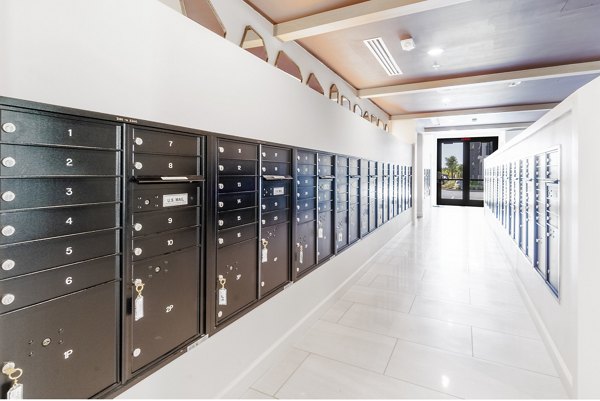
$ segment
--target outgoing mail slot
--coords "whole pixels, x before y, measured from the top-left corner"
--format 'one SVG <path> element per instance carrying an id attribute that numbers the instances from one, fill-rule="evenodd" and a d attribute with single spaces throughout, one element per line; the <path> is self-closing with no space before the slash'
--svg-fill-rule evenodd
<path id="1" fill-rule="evenodd" d="M 42 176 L 65 175 L 118 175 L 117 158 L 117 152 L 107 151 L 75 149 L 29 146 L 7 145 L 0 145 L 0 176 Z"/>
<path id="2" fill-rule="evenodd" d="M 299 211 L 296 215 L 296 222 L 299 223 L 303 223 L 316 220 L 315 219 L 315 211 L 313 210 L 307 210 L 303 211 Z"/>
<path id="3" fill-rule="evenodd" d="M 314 187 L 316 184 L 316 177 L 304 176 L 302 177 L 297 177 L 297 186 L 300 187 L 305 187 L 310 186 Z"/>
<path id="4" fill-rule="evenodd" d="M 296 207 L 298 211 L 308 210 L 313 209 L 315 208 L 316 202 L 314 198 L 310 199 L 306 199 L 298 200 L 296 204 Z"/>
<path id="5" fill-rule="evenodd" d="M 222 195 L 218 195 L 217 206 L 218 210 L 221 211 L 251 207 L 256 205 L 256 193 L 252 192 L 253 193 L 245 193 Z"/>
<path id="6" fill-rule="evenodd" d="M 290 181 L 282 181 L 279 180 L 275 181 L 263 181 L 262 185 L 263 189 L 263 197 L 268 197 L 289 195 L 290 191 Z"/>
<path id="7" fill-rule="evenodd" d="M 317 175 L 319 175 L 321 177 L 327 177 L 332 176 L 334 175 L 334 171 L 333 166 L 321 165 L 318 166 Z"/>
<path id="8" fill-rule="evenodd" d="M 270 161 L 287 163 L 291 162 L 291 152 L 289 149 L 285 149 L 267 146 L 263 145 L 261 151 L 262 161 Z"/>
<path id="9" fill-rule="evenodd" d="M 227 230 L 219 231 L 218 235 L 217 242 L 219 248 L 234 244 L 254 238 L 257 236 L 257 225 L 253 223 L 248 225 L 232 228 Z"/>
<path id="10" fill-rule="evenodd" d="M 200 139 L 202 138 L 188 135 L 183 135 L 151 129 L 134 127 L 132 131 L 133 141 L 133 150 L 137 153 L 148 153 L 173 154 L 183 156 L 193 156 L 200 155 Z"/>
<path id="11" fill-rule="evenodd" d="M 196 246 L 199 242 L 198 231 L 195 227 L 185 229 L 141 237 L 134 238 L 133 243 L 133 260 L 139 260 L 177 251 L 186 248 Z"/>
<path id="12" fill-rule="evenodd" d="M 334 239 L 333 226 L 333 216 L 331 212 L 325 213 L 320 213 L 318 217 L 318 239 L 317 243 L 318 247 L 318 261 L 320 262 L 330 257 L 333 253 L 333 243 Z"/>
<path id="13" fill-rule="evenodd" d="M 287 176 L 291 175 L 291 165 L 288 163 L 280 163 L 265 161 L 262 162 L 261 173 L 264 175 Z"/>
<path id="14" fill-rule="evenodd" d="M 169 210 L 191 206 L 199 205 L 198 186 L 195 184 L 159 184 L 150 186 L 135 185 L 133 191 L 132 201 L 135 212 L 169 209 Z"/>
<path id="15" fill-rule="evenodd" d="M 288 196 L 279 196 L 277 197 L 263 198 L 262 201 L 261 209 L 263 213 L 279 210 L 287 209 L 291 206 L 289 205 L 290 201 Z M 309 203 L 308 201 L 305 203 Z M 313 206 L 314 208 L 314 203 Z"/>
<path id="16" fill-rule="evenodd" d="M 257 169 L 257 162 L 253 160 L 219 160 L 217 167 L 218 173 L 220 175 L 256 175 Z"/>
<path id="17" fill-rule="evenodd" d="M 119 205 L 110 204 L 88 206 L 79 206 L 51 209 L 42 209 L 14 212 L 0 213 L 0 226 L 2 230 L 0 236 L 0 244 L 6 244 L 24 241 L 71 234 L 82 232 L 112 228 L 118 226 L 119 210 Z"/>
<path id="18" fill-rule="evenodd" d="M 81 146 L 111 149 L 118 149 L 120 142 L 120 126 L 115 124 L 103 123 L 91 120 L 62 118 L 56 116 L 8 110 L 1 110 L 0 115 L 0 128 L 6 124 L 13 124 L 14 132 L 8 132 L 4 129 L 0 130 L 0 141 L 5 143 L 24 144 L 36 144 L 70 146 Z"/>
<path id="19" fill-rule="evenodd" d="M 315 247 L 315 237 L 316 235 L 314 222 L 307 222 L 309 223 L 298 224 L 296 227 L 296 236 L 295 241 L 293 244 L 294 256 L 293 260 L 296 271 L 300 276 L 310 268 L 315 265 L 316 250 Z"/>
<path id="20" fill-rule="evenodd" d="M 289 214 L 288 210 L 278 210 L 280 211 L 275 211 L 262 214 L 261 219 L 261 223 L 262 227 L 266 227 L 270 226 L 284 222 L 289 221 Z"/>
<path id="21" fill-rule="evenodd" d="M 194 207 L 193 208 L 177 209 L 143 213 L 133 213 L 133 236 L 138 236 L 145 235 L 193 226 L 200 224 L 199 219 L 198 209 Z"/>
<path id="22" fill-rule="evenodd" d="M 0 179 L 0 210 L 7 210 L 80 204 L 110 202 L 118 202 L 120 197 L 119 182 L 118 178 L 99 178 L 89 177 L 84 179 L 80 178 L 58 178 L 46 179 L 30 178 Z"/>
<path id="23" fill-rule="evenodd" d="M 311 176 L 315 175 L 315 166 L 313 165 L 302 165 L 298 164 L 296 170 L 298 176 Z"/>
<path id="24" fill-rule="evenodd" d="M 257 299 L 257 244 L 256 240 L 244 241 L 238 245 L 217 250 L 217 265 L 216 269 L 217 277 L 222 276 L 225 280 L 224 287 L 227 291 L 227 305 L 219 305 L 218 299 L 215 303 L 217 314 L 217 322 L 221 322 Z M 218 298 L 218 289 L 222 286 L 217 282 L 215 285 L 215 297 Z"/>
<path id="25" fill-rule="evenodd" d="M 219 212 L 217 218 L 217 230 L 223 230 L 256 222 L 257 218 L 257 213 L 256 208 L 250 208 L 248 209 L 240 209 L 232 211 L 224 212 Z"/>
<path id="26" fill-rule="evenodd" d="M 314 165 L 316 161 L 316 156 L 314 152 L 301 151 L 297 151 L 297 157 L 296 157 L 298 164 L 310 164 Z"/>
<path id="27" fill-rule="evenodd" d="M 201 173 L 200 166 L 200 158 L 191 156 L 158 155 L 137 153 L 133 157 L 133 163 L 134 175 L 139 176 L 178 176 L 197 175 Z"/>
<path id="28" fill-rule="evenodd" d="M 330 201 L 326 201 L 324 202 L 319 202 L 318 205 L 318 211 L 319 213 L 323 212 L 327 212 L 332 211 L 333 207 L 333 203 Z"/>
<path id="29" fill-rule="evenodd" d="M 262 230 L 261 246 L 260 257 L 261 261 L 260 268 L 260 293 L 261 297 L 280 287 L 284 284 L 289 281 L 289 223 L 285 223 L 266 228 Z"/>
<path id="30" fill-rule="evenodd" d="M 108 256 L 102 258 L 59 267 L 27 275 L 0 281 L 0 299 L 6 294 L 14 295 L 14 301 L 8 305 L 0 304 L 0 314 L 4 313 L 74 292 L 116 279 L 119 271 L 119 256 Z"/>
<path id="31" fill-rule="evenodd" d="M 244 192 L 255 191 L 256 189 L 256 177 L 219 177 L 218 184 L 218 193 Z"/>
<path id="32" fill-rule="evenodd" d="M 258 160 L 258 145 L 224 140 L 218 140 L 218 153 L 219 160 L 224 159 L 249 160 Z"/>
<path id="33" fill-rule="evenodd" d="M 108 283 L 0 316 L 0 354 L 2 361 L 12 361 L 24 371 L 19 381 L 24 387 L 24 397 L 29 398 L 90 398 L 105 389 L 118 382 L 118 340 L 117 311 L 121 307 L 117 306 L 119 283 Z M 11 383 L 5 375 L 1 375 L 0 384 L 4 396 Z M 15 339 L 8 342 L 4 339 Z"/>
<path id="34" fill-rule="evenodd" d="M 310 199 L 315 197 L 315 188 L 313 187 L 299 187 L 296 194 L 298 200 L 306 199 Z"/>
<path id="35" fill-rule="evenodd" d="M 120 235 L 118 230 L 105 230 L 96 232 L 72 235 L 4 246 L 0 246 L 0 279 L 26 274 L 49 268 L 117 253 Z"/>
<path id="36" fill-rule="evenodd" d="M 334 164 L 334 156 L 332 155 L 327 155 L 319 154 L 318 157 L 318 163 L 320 166 L 324 165 L 333 166 Z"/>
<path id="37" fill-rule="evenodd" d="M 132 372 L 136 371 L 159 358 L 194 336 L 198 333 L 198 298 L 199 290 L 198 285 L 199 249 L 194 247 L 186 250 L 159 257 L 133 263 L 133 280 L 140 279 L 144 285 L 142 293 L 144 301 L 144 316 L 136 321 L 132 318 L 132 348 L 129 352 L 132 363 Z M 130 294 L 132 301 L 137 295 L 133 285 Z M 134 354 L 135 349 L 140 350 Z"/>

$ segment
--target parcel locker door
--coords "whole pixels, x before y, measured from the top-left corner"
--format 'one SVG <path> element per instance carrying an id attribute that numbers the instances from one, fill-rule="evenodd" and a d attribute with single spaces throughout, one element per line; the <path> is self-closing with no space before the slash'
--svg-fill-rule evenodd
<path id="1" fill-rule="evenodd" d="M 0 363 L 14 362 L 15 367 L 24 370 L 18 382 L 23 385 L 23 398 L 89 398 L 118 382 L 118 328 L 117 319 L 118 313 L 119 283 L 108 283 L 42 303 L 37 305 L 0 315 Z M 0 375 L 1 395 L 4 399 L 11 384 L 6 375 Z"/>
<path id="2" fill-rule="evenodd" d="M 215 287 L 217 319 L 218 324 L 257 299 L 257 262 L 257 245 L 256 240 L 252 239 L 233 246 L 222 248 L 217 250 L 217 280 Z M 226 290 L 226 295 L 219 291 L 222 287 Z"/>
<path id="3" fill-rule="evenodd" d="M 260 296 L 262 297 L 278 287 L 280 287 L 289 281 L 290 268 L 289 267 L 289 253 L 290 223 L 284 223 L 268 227 L 262 229 L 260 247 L 261 247 L 260 256 L 261 260 L 260 269 Z"/>
<path id="4" fill-rule="evenodd" d="M 332 212 L 328 212 L 324 213 L 320 213 L 318 216 L 318 238 L 317 243 L 318 247 L 317 251 L 318 263 L 328 258 L 332 255 L 334 251 L 333 247 L 334 239 L 334 221 Z"/>
<path id="5" fill-rule="evenodd" d="M 354 242 L 359 239 L 360 233 L 360 209 L 358 204 L 354 204 L 350 206 L 348 217 L 348 241 L 350 244 Z"/>
<path id="6" fill-rule="evenodd" d="M 315 221 L 299 224 L 296 227 L 296 233 L 295 244 L 293 244 L 294 252 L 294 265 L 297 273 L 301 274 L 308 269 L 315 265 L 315 259 L 316 255 L 315 242 L 316 233 L 315 228 Z"/>
<path id="7" fill-rule="evenodd" d="M 369 215 L 368 198 L 362 198 L 360 206 L 360 235 L 361 237 L 366 235 L 369 231 Z"/>
<path id="8" fill-rule="evenodd" d="M 131 308 L 133 314 L 131 359 L 133 373 L 164 355 L 198 333 L 199 317 L 198 309 L 199 279 L 198 275 L 199 257 L 199 249 L 194 247 L 182 251 L 133 263 L 132 275 L 134 284 L 131 288 L 130 296 Z M 138 316 L 139 311 L 136 307 L 138 296 L 143 296 L 143 316 Z"/>
<path id="9" fill-rule="evenodd" d="M 559 289 L 560 254 L 559 249 L 560 244 L 559 239 L 559 230 L 555 227 L 548 225 L 547 228 L 547 250 L 548 258 L 547 262 L 548 276 L 548 282 L 558 295 Z"/>
<path id="10" fill-rule="evenodd" d="M 335 228 L 335 240 L 336 250 L 340 250 L 347 246 L 348 242 L 348 216 L 347 211 L 336 213 Z"/>

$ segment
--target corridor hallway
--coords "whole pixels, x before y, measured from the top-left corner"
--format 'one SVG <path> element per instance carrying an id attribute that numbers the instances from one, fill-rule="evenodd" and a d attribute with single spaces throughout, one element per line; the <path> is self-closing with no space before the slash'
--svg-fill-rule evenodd
<path id="1" fill-rule="evenodd" d="M 565 398 L 566 394 L 548 353 L 522 300 L 499 245 L 484 219 L 482 208 L 438 207 L 431 209 L 431 215 L 406 228 L 381 249 L 366 266 L 362 275 L 287 353 L 282 361 L 272 367 L 246 391 L 245 398 Z"/>

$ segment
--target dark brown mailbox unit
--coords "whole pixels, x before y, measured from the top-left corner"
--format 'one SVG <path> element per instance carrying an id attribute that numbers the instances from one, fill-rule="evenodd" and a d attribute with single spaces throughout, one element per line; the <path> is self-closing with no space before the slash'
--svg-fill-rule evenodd
<path id="1" fill-rule="evenodd" d="M 316 152 L 296 150 L 296 200 L 295 223 L 294 250 L 294 277 L 299 277 L 311 270 L 317 264 L 316 255 L 316 241 L 317 233 L 316 229 L 317 197 L 317 172 L 316 168 L 317 158 Z"/>

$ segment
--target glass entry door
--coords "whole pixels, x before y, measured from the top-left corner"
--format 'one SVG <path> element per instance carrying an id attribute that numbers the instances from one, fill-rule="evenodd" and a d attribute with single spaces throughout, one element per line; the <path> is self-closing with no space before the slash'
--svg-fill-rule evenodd
<path id="1" fill-rule="evenodd" d="M 497 149 L 498 143 L 498 137 L 488 137 L 484 138 L 462 138 L 438 139 L 437 198 L 437 205 L 483 206 L 483 189 L 484 181 L 483 160 Z"/>

